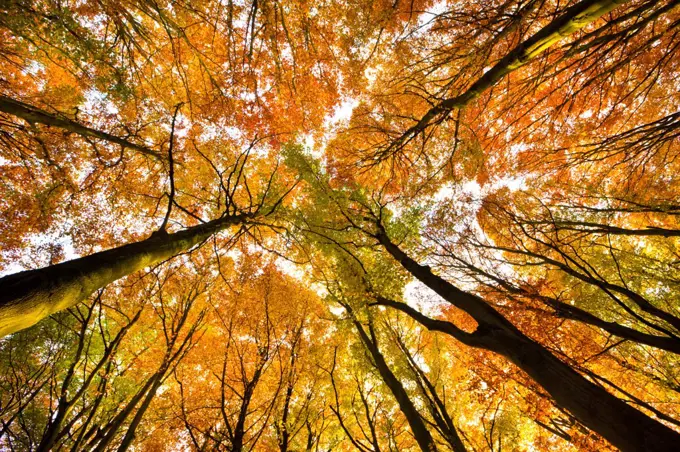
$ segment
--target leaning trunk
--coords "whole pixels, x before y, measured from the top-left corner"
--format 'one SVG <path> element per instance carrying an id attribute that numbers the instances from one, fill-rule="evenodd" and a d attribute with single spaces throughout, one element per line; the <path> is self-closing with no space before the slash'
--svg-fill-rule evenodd
<path id="1" fill-rule="evenodd" d="M 118 279 L 147 267 L 155 265 L 191 248 L 217 232 L 244 221 L 245 217 L 240 215 L 225 217 L 171 234 L 157 233 L 145 240 L 125 245 L 77 259 L 39 269 L 21 272 L 0 278 L 0 337 L 30 327 L 45 317 L 74 305 L 84 299 L 97 290 Z"/>
<path id="2" fill-rule="evenodd" d="M 160 156 L 158 152 L 152 150 L 144 146 L 133 143 L 123 138 L 85 126 L 75 121 L 70 120 L 62 115 L 54 114 L 5 96 L 0 95 L 0 112 L 8 113 L 23 119 L 30 123 L 38 123 L 53 127 L 61 128 L 69 132 L 75 133 L 85 137 L 92 137 L 104 140 L 121 146 L 124 148 L 129 148 L 150 156 L 162 161 L 164 158 Z"/>
<path id="3" fill-rule="evenodd" d="M 569 411 L 582 423 L 623 451 L 675 451 L 680 443 L 680 434 L 635 409 L 578 373 L 568 365 L 558 359 L 544 347 L 526 336 L 490 305 L 475 295 L 462 291 L 445 280 L 432 273 L 430 269 L 415 262 L 390 240 L 382 228 L 377 238 L 387 251 L 410 273 L 450 303 L 471 315 L 479 325 L 475 332 L 469 335 L 468 344 L 495 352 L 506 357 L 525 372 L 549 393 L 557 405 Z"/>
<path id="4" fill-rule="evenodd" d="M 680 443 L 680 435 L 662 424 L 639 411 L 590 381 L 553 355 L 544 347 L 520 333 L 498 330 L 492 330 L 484 335 L 485 348 L 500 354 L 506 357 L 525 372 L 548 392 L 557 404 L 572 413 L 579 421 L 602 436 L 623 451 L 675 451 Z"/>

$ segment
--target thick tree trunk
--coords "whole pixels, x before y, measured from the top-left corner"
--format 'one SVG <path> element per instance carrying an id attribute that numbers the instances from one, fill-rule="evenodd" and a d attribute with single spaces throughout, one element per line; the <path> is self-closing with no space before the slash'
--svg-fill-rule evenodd
<path id="1" fill-rule="evenodd" d="M 503 355 L 523 370 L 549 393 L 558 405 L 566 409 L 585 425 L 598 433 L 623 451 L 666 451 L 677 450 L 680 443 L 680 435 L 669 428 L 632 407 L 589 380 L 558 359 L 542 346 L 528 338 L 497 331 L 488 335 L 489 349 Z"/>
<path id="2" fill-rule="evenodd" d="M 475 295 L 462 291 L 448 282 L 432 273 L 430 269 L 415 262 L 390 240 L 382 228 L 377 239 L 395 259 L 416 278 L 433 290 L 450 303 L 471 315 L 479 325 L 476 331 L 470 334 L 461 331 L 447 322 L 435 321 L 428 328 L 445 331 L 469 345 L 489 350 L 503 355 L 524 371 L 547 391 L 559 406 L 571 412 L 578 420 L 623 451 L 676 451 L 680 442 L 680 434 L 635 409 L 578 373 L 568 365 L 558 359 L 542 346 L 526 336 L 490 305 Z M 403 309 L 419 321 L 433 320 Z"/>
<path id="3" fill-rule="evenodd" d="M 25 271 L 0 278 L 0 337 L 30 327 L 45 317 L 74 305 L 99 289 L 114 281 L 144 268 L 157 264 L 191 248 L 217 232 L 244 221 L 246 217 L 242 215 L 224 217 L 171 234 L 161 233 L 154 234 L 148 239 L 40 269 Z"/>

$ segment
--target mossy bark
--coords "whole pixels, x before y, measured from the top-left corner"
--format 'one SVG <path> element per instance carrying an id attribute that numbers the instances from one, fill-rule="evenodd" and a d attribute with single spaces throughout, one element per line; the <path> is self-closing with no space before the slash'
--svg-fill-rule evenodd
<path id="1" fill-rule="evenodd" d="M 244 221 L 245 216 L 228 216 L 171 234 L 161 233 L 154 234 L 146 240 L 125 245 L 77 259 L 39 269 L 21 272 L 0 278 L 0 337 L 29 327 L 46 317 L 76 304 L 110 283 L 144 268 L 157 264 L 191 248 L 217 232 Z"/>

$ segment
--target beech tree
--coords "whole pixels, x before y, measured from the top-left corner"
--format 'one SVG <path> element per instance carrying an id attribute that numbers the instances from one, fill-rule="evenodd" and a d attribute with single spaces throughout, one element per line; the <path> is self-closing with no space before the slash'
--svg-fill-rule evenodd
<path id="1" fill-rule="evenodd" d="M 671 451 L 680 443 L 680 258 L 679 137 L 680 11 L 676 0 L 613 0 L 441 2 L 248 0 L 152 1 L 11 0 L 0 6 L 0 448 L 11 450 L 357 450 L 575 450 Z"/>

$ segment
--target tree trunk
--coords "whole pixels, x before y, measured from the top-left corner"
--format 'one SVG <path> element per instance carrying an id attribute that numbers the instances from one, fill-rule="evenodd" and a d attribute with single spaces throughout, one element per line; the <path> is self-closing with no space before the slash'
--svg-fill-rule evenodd
<path id="1" fill-rule="evenodd" d="M 590 381 L 553 355 L 541 345 L 526 336 L 490 305 L 475 295 L 462 291 L 448 282 L 432 273 L 430 269 L 417 263 L 392 242 L 381 227 L 377 238 L 387 251 L 411 274 L 453 305 L 465 311 L 477 321 L 478 327 L 474 333 L 462 332 L 449 322 L 435 321 L 431 328 L 445 331 L 469 345 L 489 350 L 503 355 L 525 372 L 548 392 L 559 406 L 569 411 L 581 422 L 623 451 L 676 451 L 680 442 L 680 434 L 642 413 Z M 421 314 L 411 316 L 421 321 L 427 318 Z"/>
<path id="2" fill-rule="evenodd" d="M 358 321 L 354 320 L 353 322 L 364 344 L 370 353 L 383 381 L 393 394 L 398 404 L 400 409 L 406 418 L 413 434 L 420 447 L 423 452 L 432 452 L 437 450 L 436 445 L 430 433 L 402 384 L 389 367 L 378 347 L 376 339 L 371 326 L 369 325 L 371 336 L 370 338 L 366 332 Z"/>
<path id="3" fill-rule="evenodd" d="M 157 233 L 147 239 L 44 268 L 17 273 L 0 278 L 0 337 L 30 327 L 45 317 L 74 305 L 99 289 L 116 280 L 149 266 L 155 265 L 191 248 L 209 237 L 213 234 L 245 220 L 246 215 L 238 215 L 224 217 L 171 234 Z"/>
<path id="4" fill-rule="evenodd" d="M 126 452 L 131 445 L 135 438 L 136 431 L 143 417 L 150 405 L 163 381 L 163 378 L 167 369 L 163 369 L 162 373 L 158 373 L 151 388 L 145 397 L 140 407 L 133 418 L 117 450 L 117 452 Z"/>
<path id="5" fill-rule="evenodd" d="M 388 147 L 393 149 L 401 146 L 411 138 L 422 132 L 440 116 L 447 113 L 456 108 L 462 108 L 498 82 L 506 75 L 525 65 L 547 49 L 565 37 L 575 32 L 593 22 L 629 0 L 584 0 L 566 9 L 562 14 L 525 41 L 521 43 L 500 60 L 464 92 L 454 97 L 445 99 L 433 107 L 413 126 L 407 130 Z"/>
<path id="6" fill-rule="evenodd" d="M 395 330 L 395 338 L 411 369 L 416 377 L 417 382 L 428 405 L 433 418 L 438 427 L 439 432 L 449 444 L 454 452 L 467 452 L 467 451 L 448 412 L 446 405 L 439 395 L 434 384 L 430 380 L 424 371 L 419 367 L 407 346 Z"/>
<path id="7" fill-rule="evenodd" d="M 163 161 L 166 160 L 159 153 L 146 147 L 131 142 L 127 140 L 108 133 L 87 127 L 77 122 L 48 112 L 2 95 L 0 95 L 0 111 L 19 117 L 30 123 L 38 123 L 59 128 L 87 137 L 92 137 L 104 140 L 121 146 L 125 148 L 129 148 Z"/>

